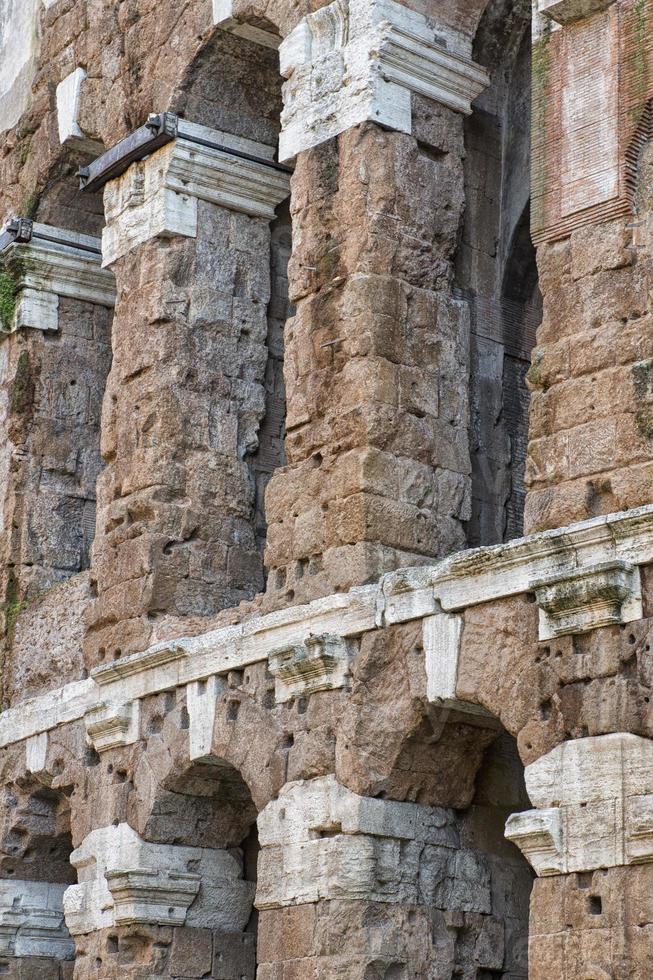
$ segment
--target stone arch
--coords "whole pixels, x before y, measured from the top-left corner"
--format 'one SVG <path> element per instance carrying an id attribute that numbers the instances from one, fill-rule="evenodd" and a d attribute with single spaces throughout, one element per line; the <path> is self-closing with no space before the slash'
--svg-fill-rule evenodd
<path id="1" fill-rule="evenodd" d="M 72 847 L 70 795 L 73 787 L 55 789 L 18 767 L 13 778 L 4 783 L 0 799 L 0 911 L 3 923 L 2 946 L 0 950 L 0 972 L 18 976 L 36 974 L 63 980 L 74 957 L 74 944 L 64 922 L 64 894 L 68 886 L 75 881 L 75 874 L 70 862 Z"/>

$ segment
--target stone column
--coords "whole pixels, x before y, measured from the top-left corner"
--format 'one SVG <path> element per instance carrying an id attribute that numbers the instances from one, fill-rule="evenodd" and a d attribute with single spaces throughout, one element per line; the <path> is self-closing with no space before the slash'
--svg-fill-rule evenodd
<path id="1" fill-rule="evenodd" d="M 297 305 L 296 316 L 286 325 L 287 466 L 274 474 L 267 491 L 269 593 L 301 600 L 369 581 L 397 565 L 415 564 L 462 547 L 470 503 L 470 463 L 468 447 L 468 309 L 451 295 L 452 264 L 463 203 L 462 117 L 487 81 L 486 73 L 471 61 L 471 40 L 459 31 L 435 28 L 432 21 L 394 2 L 334 2 L 305 18 L 280 45 L 281 69 L 285 77 L 280 158 L 297 157 L 292 184 L 293 252 L 289 270 L 290 297 Z"/>
<path id="2" fill-rule="evenodd" d="M 97 829 L 89 834 L 71 856 L 71 862 L 78 872 L 79 884 L 68 887 L 64 897 L 66 923 L 78 946 L 74 980 L 92 980 L 101 964 L 103 978 L 141 978 L 144 968 L 163 978 L 208 977 L 217 980 L 255 980 L 255 935 L 244 931 L 251 915 L 254 885 L 243 880 L 243 867 L 233 851 L 150 843 L 145 841 L 125 823 Z"/>
<path id="3" fill-rule="evenodd" d="M 537 246 L 544 315 L 529 377 L 532 393 L 527 471 L 526 533 L 557 527 L 600 514 L 614 512 L 652 502 L 652 402 L 651 217 L 653 201 L 651 194 L 650 101 L 653 97 L 653 15 L 649 4 L 612 3 L 608 0 L 540 0 L 534 49 L 532 231 Z"/>
<path id="4" fill-rule="evenodd" d="M 14 623 L 22 605 L 89 567 L 95 524 L 96 480 L 101 467 L 99 444 L 101 398 L 110 364 L 110 326 L 116 286 L 111 271 L 101 269 L 100 240 L 24 219 L 16 219 L 0 237 L 0 325 L 3 335 L 0 351 L 0 483 L 3 505 L 0 524 L 3 576 L 1 605 L 5 640 L 11 641 Z M 11 664 L 4 669 L 5 696 L 11 696 L 15 673 Z"/>
<path id="5" fill-rule="evenodd" d="M 257 980 L 273 980 L 294 976 L 307 980 L 333 980 L 346 975 L 349 980 L 365 980 L 372 976 L 404 978 L 495 975 L 523 977 L 508 939 L 509 889 L 484 854 L 467 844 L 461 822 L 453 810 L 357 796 L 330 776 L 287 784 L 278 799 L 268 805 L 258 817 L 260 845 L 256 905 L 260 912 Z"/>
<path id="6" fill-rule="evenodd" d="M 564 743 L 525 769 L 528 794 L 537 809 L 513 815 L 507 822 L 506 836 L 520 847 L 538 875 L 531 900 L 529 980 L 573 980 L 644 977 L 650 972 L 653 943 L 653 741 L 625 733 L 590 737 Z"/>
<path id="7" fill-rule="evenodd" d="M 255 482 L 251 458 L 258 445 L 259 425 L 265 411 L 267 308 L 270 295 L 270 224 L 277 206 L 289 193 L 288 174 L 274 165 L 272 148 L 179 120 L 177 138 L 105 186 L 104 264 L 116 273 L 118 297 L 113 328 L 114 359 L 103 408 L 102 451 L 107 465 L 98 486 L 99 520 L 93 559 L 98 595 L 89 618 L 88 659 L 94 663 L 146 647 L 157 615 L 207 615 L 251 597 L 263 587 L 262 559 L 256 543 Z"/>

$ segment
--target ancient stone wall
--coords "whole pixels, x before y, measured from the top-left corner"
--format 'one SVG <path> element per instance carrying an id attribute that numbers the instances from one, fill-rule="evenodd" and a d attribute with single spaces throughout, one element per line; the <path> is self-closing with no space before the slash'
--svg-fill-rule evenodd
<path id="1" fill-rule="evenodd" d="M 648 487 L 653 33 L 653 0 L 485 0 L 180 0 L 40 0 L 21 6 L 0 0 L 0 386 L 0 541 L 3 631 L 0 731 L 0 972 L 18 980 L 625 980 L 646 980 L 652 953 L 653 767 L 651 696 L 653 505 Z"/>

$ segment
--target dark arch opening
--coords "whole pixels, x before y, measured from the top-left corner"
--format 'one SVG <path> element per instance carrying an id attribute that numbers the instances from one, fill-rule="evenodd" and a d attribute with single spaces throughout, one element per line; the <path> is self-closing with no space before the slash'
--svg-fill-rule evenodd
<path id="1" fill-rule="evenodd" d="M 472 515 L 466 530 L 469 546 L 483 546 L 505 541 L 523 534 L 524 473 L 527 444 L 529 395 L 525 380 L 541 310 L 534 250 L 530 235 L 530 79 L 531 67 L 530 4 L 523 0 L 494 0 L 485 10 L 474 45 L 474 59 L 489 69 L 492 84 L 476 101 L 473 114 L 465 120 L 465 180 L 467 204 L 457 259 L 456 282 L 460 295 L 468 301 L 471 313 L 470 360 L 470 446 L 472 469 Z"/>

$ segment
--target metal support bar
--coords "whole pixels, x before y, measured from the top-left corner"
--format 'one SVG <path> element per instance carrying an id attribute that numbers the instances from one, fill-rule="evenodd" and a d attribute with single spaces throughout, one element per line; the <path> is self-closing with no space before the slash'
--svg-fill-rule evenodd
<path id="1" fill-rule="evenodd" d="M 17 243 L 30 243 L 33 233 L 33 221 L 30 219 L 17 217 L 10 220 L 3 231 L 0 235 L 0 252 L 4 251 L 10 246 Z"/>
<path id="2" fill-rule="evenodd" d="M 178 118 L 174 113 L 151 114 L 146 124 L 135 131 L 99 157 L 88 166 L 79 169 L 80 187 L 81 191 L 94 192 L 100 189 L 109 181 L 121 176 L 132 163 L 142 159 L 174 140 L 177 135 Z"/>
<path id="3" fill-rule="evenodd" d="M 44 230 L 47 226 L 36 224 L 29 218 L 17 217 L 10 220 L 0 235 L 0 254 L 16 244 L 28 244 L 32 242 L 47 242 L 62 246 L 68 249 L 74 249 L 76 253 L 80 251 L 87 252 L 94 257 L 101 257 L 101 249 L 86 244 L 82 241 L 63 238 Z"/>
<path id="4" fill-rule="evenodd" d="M 271 160 L 256 156 L 199 136 L 195 131 L 184 126 L 184 122 L 175 113 L 151 114 L 147 123 L 121 141 L 86 167 L 81 168 L 79 174 L 81 191 L 94 192 L 100 189 L 109 181 L 115 179 L 125 173 L 131 164 L 145 158 L 158 149 L 178 138 L 194 144 L 217 150 L 234 157 L 265 166 L 284 173 L 292 173 L 292 168 Z"/>

